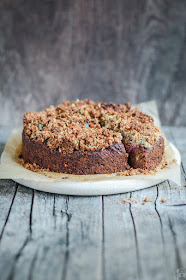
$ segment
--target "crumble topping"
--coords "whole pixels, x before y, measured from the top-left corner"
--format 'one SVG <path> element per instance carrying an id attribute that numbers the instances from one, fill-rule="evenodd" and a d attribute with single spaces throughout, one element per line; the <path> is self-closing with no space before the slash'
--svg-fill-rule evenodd
<path id="1" fill-rule="evenodd" d="M 124 142 L 124 144 L 131 146 L 135 146 L 139 145 L 147 149 L 151 149 L 161 136 L 160 129 L 156 128 L 152 117 L 139 111 L 138 109 L 132 109 L 130 103 L 124 104 L 126 105 L 101 102 L 96 103 L 90 100 L 77 100 L 72 102 L 66 101 L 56 107 L 51 106 L 42 112 L 28 112 L 24 114 L 23 120 L 24 132 L 30 139 L 38 143 L 42 143 L 47 146 L 52 150 L 57 150 L 64 154 L 76 151 L 96 151 L 104 149 L 116 143 Z"/>

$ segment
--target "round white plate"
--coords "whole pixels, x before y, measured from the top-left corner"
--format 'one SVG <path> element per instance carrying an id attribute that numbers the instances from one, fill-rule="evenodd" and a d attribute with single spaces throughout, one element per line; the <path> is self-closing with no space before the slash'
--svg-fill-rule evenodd
<path id="1" fill-rule="evenodd" d="M 119 193 L 123 193 L 137 190 L 149 187 L 162 182 L 168 179 L 172 180 L 176 182 L 176 176 L 178 177 L 177 182 L 179 185 L 179 175 L 180 165 L 181 159 L 180 154 L 176 147 L 171 143 L 170 144 L 172 149 L 174 153 L 174 157 L 177 161 L 177 163 L 156 173 L 155 175 L 145 175 L 123 176 L 116 176 L 115 174 L 105 175 L 75 175 L 77 176 L 70 175 L 66 175 L 69 179 L 62 179 L 51 182 L 51 180 L 39 181 L 34 180 L 20 179 L 12 179 L 15 181 L 30 188 L 46 192 L 62 194 L 69 195 L 78 195 L 85 196 L 114 194 Z"/>

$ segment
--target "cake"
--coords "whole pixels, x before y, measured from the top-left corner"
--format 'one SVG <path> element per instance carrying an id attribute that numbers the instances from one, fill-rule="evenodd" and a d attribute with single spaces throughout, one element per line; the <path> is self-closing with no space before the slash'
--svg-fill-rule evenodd
<path id="1" fill-rule="evenodd" d="M 51 106 L 42 112 L 28 112 L 24 114 L 23 121 L 22 146 L 22 155 L 24 162 L 37 165 L 41 168 L 55 172 L 82 175 L 85 174 L 107 174 L 126 171 L 132 168 L 138 168 L 148 170 L 154 170 L 161 161 L 164 153 L 164 140 L 160 129 L 155 126 L 153 118 L 150 116 L 141 112 L 136 108 L 132 108 L 129 103 L 124 104 L 119 104 L 100 102 L 96 103 L 90 100 L 77 100 L 72 102 L 68 101 L 64 102 L 57 107 Z"/>

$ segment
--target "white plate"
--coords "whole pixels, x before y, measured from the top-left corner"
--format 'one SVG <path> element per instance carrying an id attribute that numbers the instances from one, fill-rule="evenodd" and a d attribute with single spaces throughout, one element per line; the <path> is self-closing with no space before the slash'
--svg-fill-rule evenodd
<path id="1" fill-rule="evenodd" d="M 159 171 L 159 172 L 154 175 L 142 175 L 126 176 L 106 175 L 91 175 L 90 177 L 82 175 L 77 176 L 67 175 L 70 178 L 54 182 L 46 181 L 27 180 L 25 179 L 13 179 L 17 182 L 30 188 L 46 192 L 62 194 L 69 195 L 79 195 L 83 196 L 92 195 L 104 195 L 128 192 L 146 188 L 162 182 L 169 178 L 170 180 L 170 171 L 172 174 L 172 180 L 174 180 L 176 170 L 173 167 L 171 172 L 170 168 Z M 180 154 L 176 147 L 171 143 L 170 143 L 175 155 L 175 158 L 179 164 L 181 162 Z M 80 178 L 76 178 L 80 176 Z"/>

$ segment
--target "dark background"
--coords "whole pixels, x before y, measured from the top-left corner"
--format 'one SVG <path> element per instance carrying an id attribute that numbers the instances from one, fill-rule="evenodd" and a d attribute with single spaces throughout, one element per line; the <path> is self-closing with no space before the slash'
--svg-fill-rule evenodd
<path id="1" fill-rule="evenodd" d="M 62 1 L 58 0 L 25 0 L 0 0 L 0 126 L 21 126 L 23 112 L 41 110 L 52 104 L 56 105 L 66 100 L 90 98 L 96 101 L 110 101 L 121 103 L 129 101 L 133 103 L 156 99 L 163 125 L 186 125 L 186 10 L 186 0 L 114 0 L 103 1 L 99 0 Z"/>

